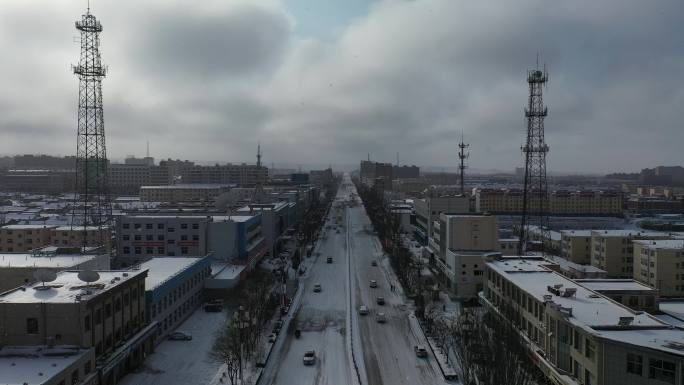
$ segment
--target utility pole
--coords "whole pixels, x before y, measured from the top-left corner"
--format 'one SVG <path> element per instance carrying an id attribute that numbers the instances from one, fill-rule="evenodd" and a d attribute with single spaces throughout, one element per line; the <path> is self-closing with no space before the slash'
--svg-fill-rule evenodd
<path id="1" fill-rule="evenodd" d="M 526 143 L 521 148 L 525 158 L 525 171 L 524 178 L 523 203 L 518 250 L 518 255 L 524 255 L 530 238 L 528 228 L 530 224 L 537 225 L 540 232 L 541 252 L 545 253 L 545 242 L 549 239 L 548 218 L 549 201 L 546 173 L 546 156 L 550 147 L 545 143 L 544 120 L 549 111 L 543 102 L 543 88 L 548 80 L 548 74 L 545 67 L 541 71 L 537 62 L 537 68 L 528 71 L 527 80 L 529 87 L 528 105 L 525 110 L 525 115 L 527 119 L 527 132 Z"/>

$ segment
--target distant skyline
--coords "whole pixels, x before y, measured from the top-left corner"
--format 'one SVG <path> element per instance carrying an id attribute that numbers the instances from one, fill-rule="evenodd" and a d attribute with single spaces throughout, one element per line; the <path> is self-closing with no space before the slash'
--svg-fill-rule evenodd
<path id="1" fill-rule="evenodd" d="M 254 162 L 258 140 L 264 151 L 264 164 L 357 164 L 371 152 L 371 160 L 395 163 L 397 150 L 402 164 L 457 166 L 457 146 L 462 130 L 472 153 L 467 165 L 473 170 L 512 170 L 524 163 L 520 149 L 525 133 L 523 109 L 527 99 L 526 71 L 534 66 L 538 52 L 550 71 L 550 82 L 544 96 L 550 112 L 545 124 L 550 174 L 632 172 L 660 165 L 682 165 L 684 107 L 684 2 L 677 0 L 646 2 L 635 0 L 576 1 L 564 4 L 538 0 L 472 2 L 457 0 L 350 0 L 330 2 L 317 0 L 207 0 L 191 3 L 179 0 L 115 1 L 90 0 L 92 13 L 102 22 L 101 49 L 103 62 L 110 67 L 103 84 L 108 157 L 119 160 L 130 154 L 144 157 L 147 140 L 154 158 Z M 78 61 L 79 52 L 74 23 L 85 12 L 86 0 L 5 0 L 0 7 L 0 44 L 5 60 L 0 61 L 0 154 L 75 154 L 78 81 L 69 68 Z"/>

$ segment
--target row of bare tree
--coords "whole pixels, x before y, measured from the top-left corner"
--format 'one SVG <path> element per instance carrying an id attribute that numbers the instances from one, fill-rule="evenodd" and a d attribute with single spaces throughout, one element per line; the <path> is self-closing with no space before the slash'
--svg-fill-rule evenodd
<path id="1" fill-rule="evenodd" d="M 242 384 L 244 379 L 243 370 L 248 362 L 258 359 L 259 348 L 265 329 L 278 306 L 278 299 L 273 291 L 274 283 L 273 276 L 257 271 L 243 284 L 236 288 L 230 297 L 239 299 L 237 308 L 227 320 L 225 325 L 217 333 L 212 349 L 209 354 L 210 358 L 215 361 L 226 365 L 225 375 L 232 385 Z"/>

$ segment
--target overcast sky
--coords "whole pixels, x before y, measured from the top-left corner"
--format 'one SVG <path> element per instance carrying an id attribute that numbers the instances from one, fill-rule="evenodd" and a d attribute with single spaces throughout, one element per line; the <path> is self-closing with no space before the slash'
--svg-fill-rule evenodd
<path id="1" fill-rule="evenodd" d="M 682 152 L 684 105 L 684 0 L 576 0 L 572 1 L 352 0 L 92 0 L 90 9 L 102 21 L 101 54 L 110 71 L 103 82 L 108 157 L 143 156 L 148 139 L 152 157 L 254 163 L 257 141 L 261 141 L 266 164 L 355 164 L 370 153 L 372 160 L 394 162 L 398 150 L 401 162 L 426 166 L 454 166 L 461 131 L 471 145 L 470 168 L 509 170 L 522 164 L 520 148 L 526 131 L 523 110 L 527 97 L 526 70 L 534 66 L 539 52 L 551 75 L 544 99 L 550 110 L 545 124 L 550 172 L 581 172 L 634 171 L 658 165 L 684 165 Z M 69 66 L 78 61 L 79 49 L 74 23 L 85 10 L 86 0 L 2 0 L 0 7 L 0 153 L 75 154 L 78 81 Z"/>

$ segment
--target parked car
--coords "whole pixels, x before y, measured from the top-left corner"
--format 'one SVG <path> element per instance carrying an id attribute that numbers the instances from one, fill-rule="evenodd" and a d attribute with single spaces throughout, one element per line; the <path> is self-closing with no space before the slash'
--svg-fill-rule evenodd
<path id="1" fill-rule="evenodd" d="M 415 347 L 414 345 L 414 351 L 417 357 L 422 358 L 426 358 L 428 355 L 427 350 L 424 346 L 420 345 L 416 345 Z"/>
<path id="2" fill-rule="evenodd" d="M 367 306 L 363 305 L 362 304 L 359 308 L 359 314 L 361 315 L 365 315 L 369 314 L 369 310 Z"/>
<path id="3" fill-rule="evenodd" d="M 322 291 L 322 287 L 320 283 L 319 285 L 318 283 L 314 285 L 313 291 L 317 293 L 317 292 L 321 292 Z"/>
<path id="4" fill-rule="evenodd" d="M 377 281 L 375 280 L 370 280 L 370 287 L 373 288 L 377 288 L 378 286 Z"/>
<path id="5" fill-rule="evenodd" d="M 313 350 L 309 350 L 304 353 L 303 360 L 304 365 L 314 365 L 316 360 L 315 351 Z"/>
<path id="6" fill-rule="evenodd" d="M 385 300 L 384 297 L 380 296 L 376 298 L 376 303 L 379 305 L 383 305 L 385 304 Z"/>
<path id="7" fill-rule="evenodd" d="M 275 343 L 277 338 L 277 335 L 273 333 L 271 333 L 268 337 L 268 342 L 271 343 Z"/>
<path id="8" fill-rule="evenodd" d="M 188 341 L 192 340 L 192 335 L 186 332 L 181 331 L 177 331 L 169 334 L 168 338 L 169 340 L 182 341 Z"/>
<path id="9" fill-rule="evenodd" d="M 330 256 L 327 257 L 327 262 L 328 264 L 332 264 L 333 262 L 333 258 Z"/>
<path id="10" fill-rule="evenodd" d="M 387 320 L 385 313 L 381 312 L 378 312 L 376 316 L 376 321 L 379 323 L 385 323 Z"/>

